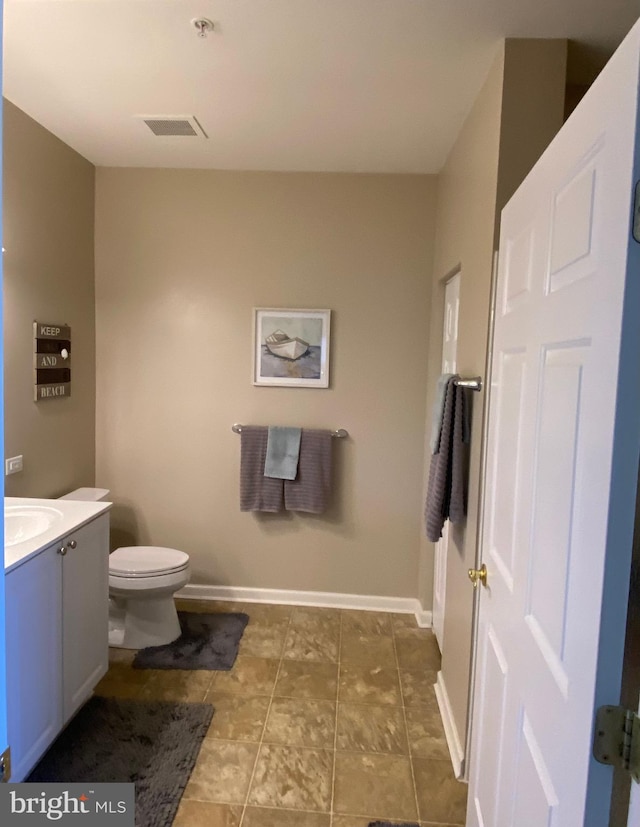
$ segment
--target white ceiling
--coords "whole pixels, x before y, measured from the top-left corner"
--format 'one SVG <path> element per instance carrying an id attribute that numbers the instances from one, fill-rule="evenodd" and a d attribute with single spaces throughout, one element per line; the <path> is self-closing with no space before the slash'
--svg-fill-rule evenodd
<path id="1" fill-rule="evenodd" d="M 4 0 L 4 95 L 96 165 L 233 169 L 427 173 L 438 172 L 483 81 L 501 37 L 571 37 L 597 56 L 614 50 L 640 13 L 639 0 Z M 155 137 L 136 116 L 196 115 L 209 138 Z M 215 32 L 201 40 L 190 21 L 203 16 L 215 22 Z"/>

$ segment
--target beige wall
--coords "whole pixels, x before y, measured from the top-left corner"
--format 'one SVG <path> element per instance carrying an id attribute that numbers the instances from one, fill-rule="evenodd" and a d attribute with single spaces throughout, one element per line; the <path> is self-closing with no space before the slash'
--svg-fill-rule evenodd
<path id="1" fill-rule="evenodd" d="M 458 354 L 458 372 L 464 376 L 485 376 L 493 253 L 497 249 L 500 211 L 562 124 L 566 70 L 566 40 L 505 40 L 497 55 L 484 85 L 439 176 L 429 354 L 428 411 L 431 407 L 433 386 L 440 371 L 444 285 L 448 277 L 459 269 L 461 278 Z M 463 745 L 465 738 L 472 635 L 473 591 L 466 572 L 476 564 L 483 413 L 485 393 L 472 395 L 474 403 L 469 480 L 469 501 L 466 525 L 452 530 L 448 557 L 442 674 L 458 735 Z M 423 606 L 431 605 L 433 547 L 423 538 L 420 555 L 420 590 Z"/>
<path id="2" fill-rule="evenodd" d="M 94 168 L 91 164 L 6 100 L 4 106 L 3 210 L 4 238 L 5 453 L 9 456 L 24 454 L 24 471 L 6 478 L 7 496 L 54 497 L 82 484 L 93 484 L 95 463 L 95 328 L 94 295 Z M 68 323 L 72 329 L 72 395 L 69 399 L 33 402 L 33 320 Z"/>
<path id="3" fill-rule="evenodd" d="M 115 540 L 174 545 L 192 555 L 193 582 L 382 595 L 416 596 L 422 488 L 424 409 L 436 179 L 427 176 L 237 173 L 206 171 L 99 169 L 97 173 L 96 252 L 97 330 L 97 484 L 113 489 Z M 349 429 L 351 439 L 335 443 L 335 504 L 327 515 L 255 515 L 238 511 L 240 438 L 230 430 L 233 422 Z M 252 309 L 255 305 L 332 309 L 331 386 L 328 390 L 254 387 L 251 383 Z"/>

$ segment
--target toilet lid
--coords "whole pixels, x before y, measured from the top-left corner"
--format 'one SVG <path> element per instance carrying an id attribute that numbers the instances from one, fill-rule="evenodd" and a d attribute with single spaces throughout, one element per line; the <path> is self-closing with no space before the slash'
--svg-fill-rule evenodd
<path id="1" fill-rule="evenodd" d="M 184 569 L 189 564 L 189 555 L 179 550 L 164 547 L 146 546 L 120 547 L 110 554 L 109 561 L 109 574 L 126 577 L 146 577 L 156 575 L 166 574 Z"/>

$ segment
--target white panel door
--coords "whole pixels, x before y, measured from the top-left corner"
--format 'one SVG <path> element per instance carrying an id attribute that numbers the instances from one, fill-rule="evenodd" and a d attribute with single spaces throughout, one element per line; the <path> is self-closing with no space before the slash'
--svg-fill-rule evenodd
<path id="1" fill-rule="evenodd" d="M 446 282 L 443 327 L 442 374 L 456 373 L 460 284 L 460 272 Z M 432 623 L 433 628 L 440 650 L 443 651 L 447 561 L 449 538 L 449 521 L 445 521 L 441 538 L 435 546 L 434 561 L 434 581 Z"/>
<path id="2" fill-rule="evenodd" d="M 597 774 L 590 756 L 595 692 L 601 682 L 608 639 L 624 641 L 624 611 L 617 628 L 611 624 L 599 653 L 602 616 L 609 616 L 602 590 L 606 579 L 619 578 L 619 601 L 625 601 L 632 542 L 640 434 L 640 297 L 637 243 L 631 239 L 632 193 L 637 168 L 636 141 L 640 30 L 637 25 L 503 212 L 495 320 L 482 553 L 489 577 L 480 597 L 477 676 L 474 690 L 468 827 L 583 827 L 594 814 L 586 805 Z"/>

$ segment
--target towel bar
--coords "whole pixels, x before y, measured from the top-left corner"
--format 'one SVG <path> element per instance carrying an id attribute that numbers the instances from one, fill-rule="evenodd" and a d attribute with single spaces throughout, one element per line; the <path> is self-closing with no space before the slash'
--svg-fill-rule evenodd
<path id="1" fill-rule="evenodd" d="M 338 429 L 331 432 L 331 436 L 335 438 L 345 438 L 349 436 L 348 430 L 343 429 Z M 243 425 L 236 423 L 232 425 L 232 431 L 239 434 L 242 432 Z"/>
<path id="2" fill-rule="evenodd" d="M 478 376 L 479 377 L 475 377 L 467 379 L 457 379 L 453 381 L 456 386 L 467 388 L 475 391 L 481 391 L 483 386 L 482 378 Z"/>

